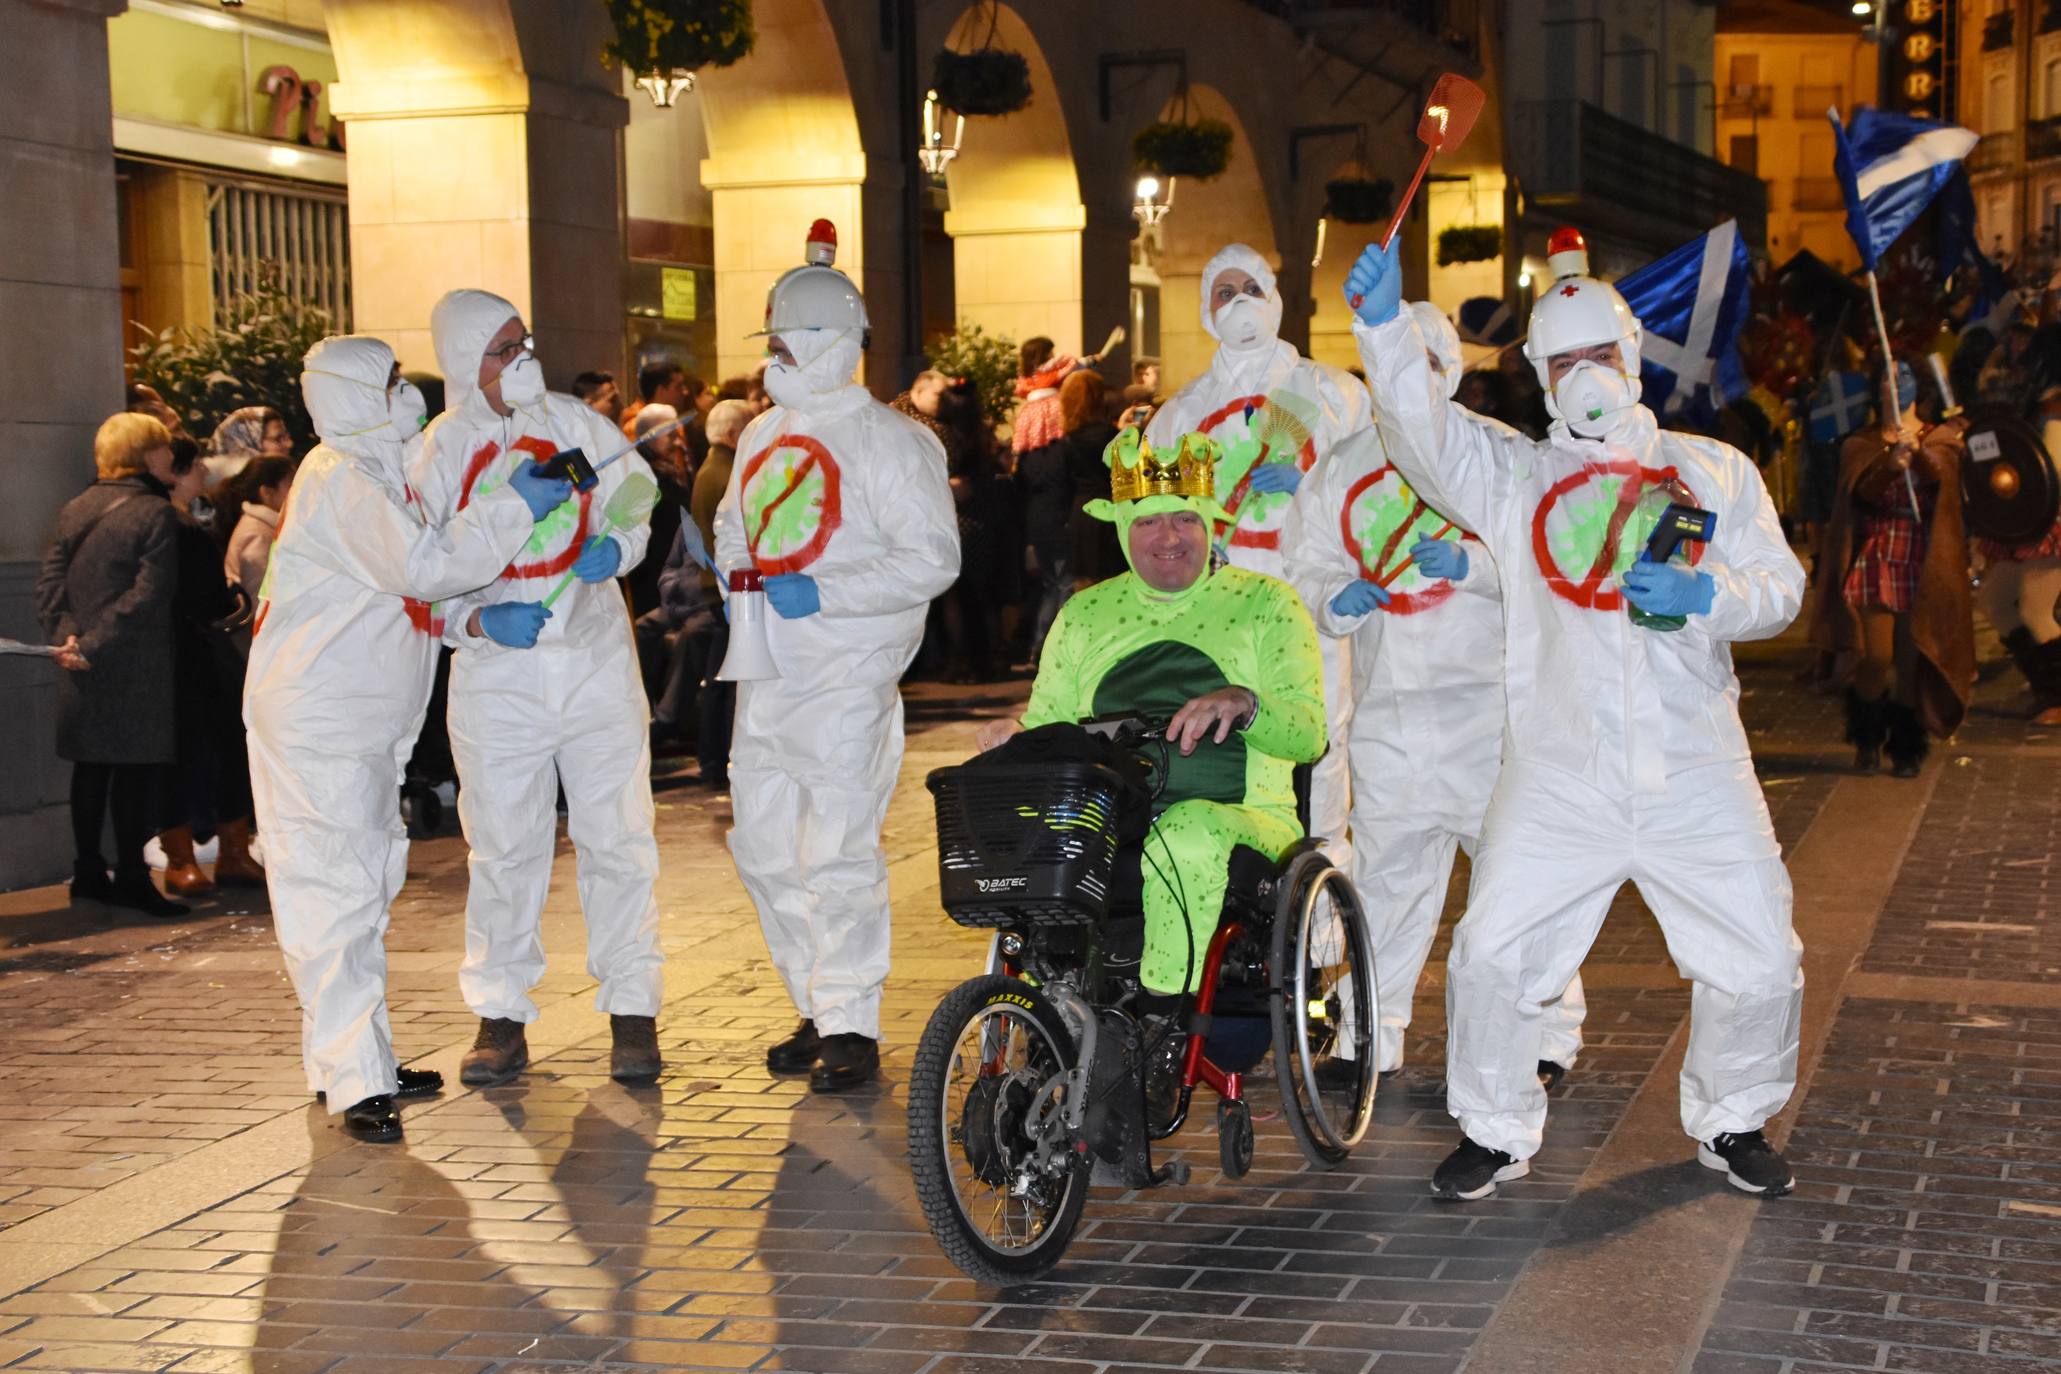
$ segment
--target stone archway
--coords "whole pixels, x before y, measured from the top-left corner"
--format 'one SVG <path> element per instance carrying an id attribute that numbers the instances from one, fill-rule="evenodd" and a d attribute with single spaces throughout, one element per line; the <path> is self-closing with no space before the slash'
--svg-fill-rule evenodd
<path id="1" fill-rule="evenodd" d="M 628 120 L 616 75 L 597 60 L 608 26 L 603 8 L 541 0 L 447 0 L 435 5 L 394 5 L 385 0 L 324 0 L 324 16 L 339 73 L 331 108 L 350 127 L 349 188 L 355 327 L 390 341 L 405 366 L 435 369 L 427 321 L 436 299 L 455 287 L 484 287 L 509 297 L 529 321 L 552 380 L 561 385 L 582 367 L 612 366 L 620 356 L 623 312 L 620 272 L 596 276 L 593 263 L 621 261 L 617 132 Z"/>
<path id="2" fill-rule="evenodd" d="M 1187 92 L 1188 116 L 1220 120 L 1232 126 L 1235 142 L 1226 172 L 1207 183 L 1185 179 L 1176 184 L 1172 208 L 1160 227 L 1163 247 L 1158 266 L 1161 283 L 1161 331 L 1164 384 L 1169 392 L 1206 368 L 1216 344 L 1201 327 L 1202 269 L 1217 250 L 1229 243 L 1244 243 L 1265 258 L 1282 277 L 1284 302 L 1297 294 L 1295 283 L 1307 280 L 1307 273 L 1283 272 L 1271 199 L 1244 122 L 1223 94 L 1211 85 L 1195 84 Z M 1168 104 L 1161 118 L 1177 118 L 1181 103 L 1178 97 Z"/>
<path id="3" fill-rule="evenodd" d="M 1008 5 L 971 5 L 953 25 L 954 48 L 988 41 L 1026 57 L 1033 93 L 1029 106 L 1007 117 L 968 120 L 963 149 L 946 171 L 951 203 L 944 225 L 953 242 L 956 309 L 961 319 L 1015 340 L 1046 334 L 1065 352 L 1093 348 L 1122 316 L 1121 302 L 1096 302 L 1084 320 L 1081 235 L 1087 221 L 1066 114 L 1045 56 L 1023 18 Z"/>
<path id="4" fill-rule="evenodd" d="M 757 41 L 751 57 L 734 67 L 704 72 L 698 85 L 710 152 L 700 176 L 712 198 L 719 375 L 747 373 L 764 353 L 759 341 L 745 337 L 763 318 L 766 293 L 781 273 L 801 263 L 807 231 L 814 220 L 827 217 L 839 229 L 839 264 L 864 290 L 866 268 L 864 206 L 867 160 L 843 52 L 821 0 L 755 0 Z M 869 310 L 876 318 L 891 302 L 869 298 Z"/>

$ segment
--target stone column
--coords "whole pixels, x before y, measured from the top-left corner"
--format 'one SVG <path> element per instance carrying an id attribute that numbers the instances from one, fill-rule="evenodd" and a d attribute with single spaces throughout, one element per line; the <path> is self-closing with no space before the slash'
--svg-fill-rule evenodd
<path id="1" fill-rule="evenodd" d="M 601 7 L 540 0 L 444 0 L 436 5 L 394 5 L 384 0 L 326 0 L 325 12 L 341 78 L 331 93 L 333 112 L 347 124 L 355 331 L 387 339 L 409 369 L 436 370 L 429 334 L 429 312 L 441 294 L 458 287 L 485 287 L 513 301 L 533 329 L 551 385 L 564 389 L 581 370 L 623 368 L 622 195 L 618 134 L 629 118 L 617 75 L 598 61 L 607 18 Z"/>
<path id="2" fill-rule="evenodd" d="M 90 441 L 99 423 L 124 404 L 116 199 L 111 134 L 107 20 L 127 9 L 126 0 L 0 0 L 0 32 L 7 36 L 9 76 L 0 86 L 0 449 L 7 457 L 8 498 L 0 504 L 0 634 L 39 643 L 32 586 L 60 506 L 94 480 Z M 71 857 L 66 796 L 70 769 L 54 757 L 54 669 L 42 660 L 0 657 L 0 751 L 10 762 L 0 782 L 0 889 L 53 880 L 68 870 Z"/>

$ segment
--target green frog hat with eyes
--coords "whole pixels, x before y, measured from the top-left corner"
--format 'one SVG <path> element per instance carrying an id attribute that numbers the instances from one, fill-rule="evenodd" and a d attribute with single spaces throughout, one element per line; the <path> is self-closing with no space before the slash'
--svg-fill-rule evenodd
<path id="1" fill-rule="evenodd" d="M 1110 473 L 1111 497 L 1089 501 L 1084 510 L 1094 518 L 1115 523 L 1127 563 L 1130 559 L 1129 537 L 1131 525 L 1139 519 L 1177 511 L 1191 512 L 1203 520 L 1214 538 L 1218 526 L 1232 523 L 1233 517 L 1214 497 L 1214 472 L 1220 455 L 1217 443 L 1202 433 L 1184 434 L 1173 452 L 1155 451 L 1137 427 L 1127 427 L 1106 447 L 1103 456 Z"/>

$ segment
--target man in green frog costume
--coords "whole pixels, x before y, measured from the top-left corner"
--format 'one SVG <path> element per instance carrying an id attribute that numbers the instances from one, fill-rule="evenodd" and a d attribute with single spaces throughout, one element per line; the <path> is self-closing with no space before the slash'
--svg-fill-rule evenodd
<path id="1" fill-rule="evenodd" d="M 1131 571 L 1072 596 L 1052 627 L 1025 715 L 985 727 L 978 742 L 988 750 L 1021 729 L 1123 713 L 1168 718 L 1169 766 L 1143 863 L 1146 931 L 1140 978 L 1147 992 L 1163 996 L 1196 990 L 1224 896 L 1230 852 L 1240 843 L 1278 859 L 1303 836 L 1293 789 L 1293 768 L 1323 756 L 1327 744 L 1319 644 L 1311 617 L 1292 588 L 1274 577 L 1232 566 L 1211 569 L 1212 532 L 1230 519 L 1214 495 L 1215 444 L 1202 434 L 1183 435 L 1174 453 L 1156 452 L 1129 428 L 1108 447 L 1112 499 L 1088 504 L 1089 514 L 1116 523 Z"/>

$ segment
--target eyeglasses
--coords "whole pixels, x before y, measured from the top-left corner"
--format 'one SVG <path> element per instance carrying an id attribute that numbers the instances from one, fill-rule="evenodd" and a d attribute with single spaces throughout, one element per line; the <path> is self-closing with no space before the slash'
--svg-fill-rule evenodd
<path id="1" fill-rule="evenodd" d="M 523 352 L 534 348 L 533 335 L 526 334 L 520 338 L 499 347 L 486 350 L 484 357 L 498 361 L 501 366 L 505 367 Z"/>

